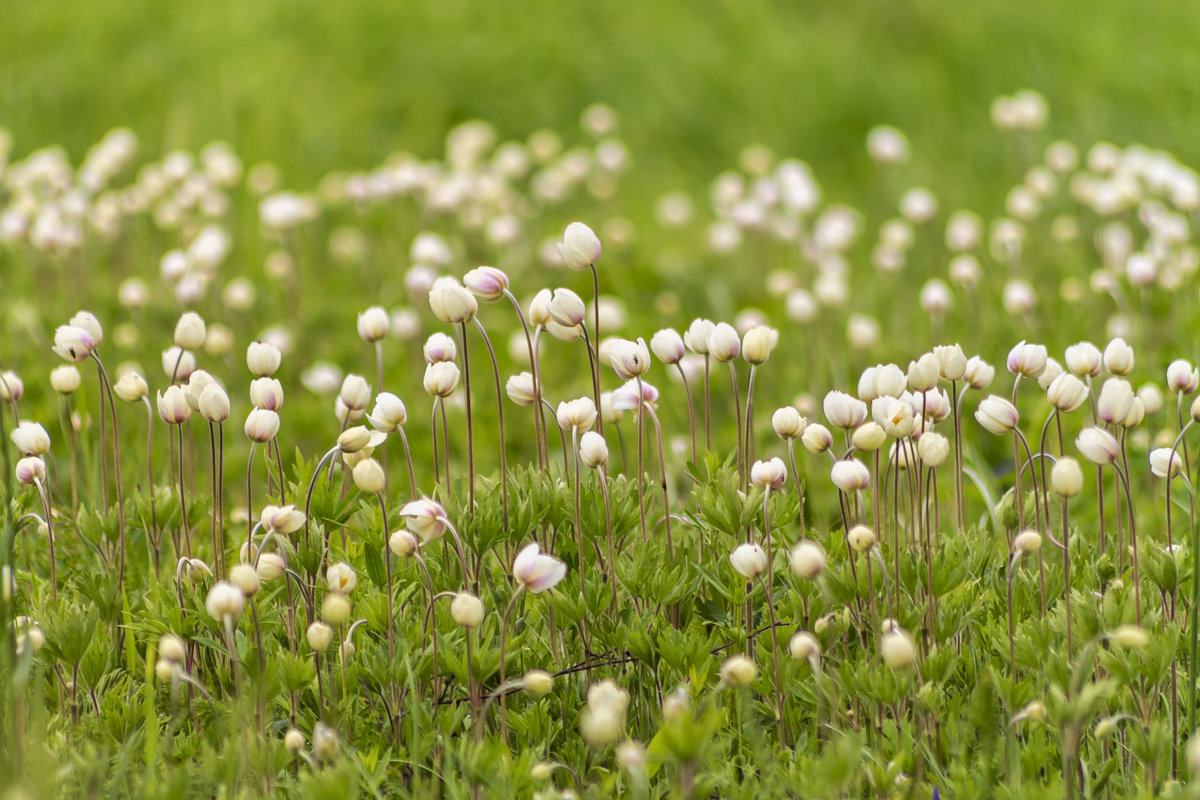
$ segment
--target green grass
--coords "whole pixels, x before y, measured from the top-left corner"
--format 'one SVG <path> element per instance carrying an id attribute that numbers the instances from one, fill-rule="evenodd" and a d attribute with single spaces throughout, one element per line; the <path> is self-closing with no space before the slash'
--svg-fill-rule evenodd
<path id="1" fill-rule="evenodd" d="M 1144 142 L 1195 157 L 1194 132 L 1200 124 L 1200 54 L 1192 46 L 1200 9 L 1167 0 L 1109 4 L 1100 10 L 1089 2 L 1014 4 L 1005 0 L 829 3 L 690 0 L 563 2 L 551 0 L 335 3 L 295 0 L 250 3 L 222 0 L 186 7 L 149 0 L 27 3 L 6 17 L 0 37 L 0 118 L 16 134 L 19 152 L 58 141 L 77 154 L 112 126 L 129 125 L 153 152 L 228 138 L 249 159 L 275 159 L 295 184 L 304 185 L 330 169 L 367 167 L 398 148 L 436 156 L 448 126 L 476 116 L 494 122 L 505 136 L 523 136 L 541 125 L 569 131 L 586 105 L 604 100 L 622 112 L 624 133 L 639 161 L 638 188 L 656 193 L 676 182 L 698 186 L 752 140 L 810 160 L 837 194 L 850 191 L 868 175 L 861 138 L 873 123 L 892 121 L 910 134 L 928 170 L 994 186 L 1005 176 L 1005 148 L 989 132 L 988 104 L 995 95 L 1031 85 L 1049 96 L 1054 134 Z"/>

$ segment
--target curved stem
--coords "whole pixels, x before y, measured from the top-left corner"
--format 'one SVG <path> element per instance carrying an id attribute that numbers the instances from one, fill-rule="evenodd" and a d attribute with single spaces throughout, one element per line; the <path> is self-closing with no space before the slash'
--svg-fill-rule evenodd
<path id="1" fill-rule="evenodd" d="M 682 383 L 684 388 L 688 410 L 689 427 L 691 450 L 691 457 L 693 464 L 698 461 L 695 416 L 695 410 L 689 382 L 680 362 L 676 362 L 675 366 L 678 371 Z"/>
<path id="2" fill-rule="evenodd" d="M 637 432 L 638 446 L 636 483 L 639 513 L 640 530 L 644 542 L 648 541 L 644 497 L 644 400 L 643 383 L 639 375 L 636 379 L 638 391 L 637 416 Z"/>
<path id="3" fill-rule="evenodd" d="M 181 520 L 180 524 L 183 533 L 187 556 L 192 558 L 193 552 L 190 536 L 190 529 L 187 516 L 184 464 L 184 446 L 183 425 L 176 425 L 179 446 L 178 453 L 178 472 Z M 250 453 L 253 454 L 253 445 Z"/>
<path id="4" fill-rule="evenodd" d="M 757 365 L 751 364 L 749 369 L 744 428 L 745 436 L 743 448 L 744 460 L 743 468 L 748 472 L 750 465 L 754 461 L 755 453 L 753 427 L 753 399 L 757 369 Z"/>
<path id="5" fill-rule="evenodd" d="M 473 421 L 470 370 L 469 351 L 466 334 L 466 322 L 461 322 L 459 330 L 459 337 L 463 363 L 463 375 L 465 402 L 468 474 L 468 516 L 473 518 L 475 507 L 475 478 L 473 436 Z"/>
<path id="6" fill-rule="evenodd" d="M 673 543 L 671 529 L 671 518 L 668 486 L 662 428 L 658 418 L 652 406 L 646 403 L 645 407 L 650 416 L 655 428 L 657 443 L 661 485 L 663 497 L 665 527 L 668 557 L 674 560 Z"/>
<path id="7" fill-rule="evenodd" d="M 524 584 L 518 583 L 501 617 L 500 636 L 499 680 L 502 687 L 506 682 L 507 668 L 506 660 L 507 654 L 507 637 L 508 623 L 511 612 L 517 600 L 524 588 Z M 501 695 L 501 737 L 503 742 L 507 743 L 507 732 L 506 705 L 503 695 Z"/>
<path id="8" fill-rule="evenodd" d="M 739 482 L 739 486 L 744 492 L 746 489 L 746 466 L 744 462 L 743 441 L 744 434 L 741 413 L 741 406 L 736 369 L 733 359 L 728 362 L 735 405 L 735 416 L 737 427 L 737 458 Z"/>
<path id="9" fill-rule="evenodd" d="M 410 499 L 416 500 L 417 494 L 411 451 L 405 432 L 403 428 L 397 428 L 397 432 L 400 436 L 405 457 L 409 479 L 410 493 Z"/>
<path id="10" fill-rule="evenodd" d="M 540 395 L 539 366 L 534 347 L 533 341 L 527 320 L 516 297 L 506 288 L 502 292 L 511 302 L 519 320 L 525 337 L 533 384 L 535 447 L 537 462 L 540 467 L 547 466 L 544 459 L 543 447 L 544 437 L 543 425 L 544 421 L 540 412 Z"/>
<path id="11" fill-rule="evenodd" d="M 341 449 L 336 445 L 324 454 L 314 469 L 307 492 L 304 511 L 305 515 L 304 526 L 305 541 L 308 542 L 310 535 L 311 503 L 315 487 L 323 467 Z M 328 535 L 326 532 L 325 543 L 322 553 L 321 567 L 327 559 Z M 315 587 L 316 578 L 314 574 L 313 581 Z M 318 566 L 318 575 L 321 570 Z"/>
<path id="12" fill-rule="evenodd" d="M 98 356 L 94 351 L 92 355 L 96 362 L 100 376 L 103 394 L 107 397 L 112 422 L 114 478 L 117 503 L 118 546 L 119 550 L 118 584 L 119 590 L 123 588 L 126 554 L 126 527 L 124 509 L 123 485 L 120 468 L 120 440 L 116 412 L 115 398 L 109 378 Z"/>
<path id="13" fill-rule="evenodd" d="M 598 273 L 594 264 L 590 265 L 593 285 L 593 310 L 594 314 L 593 333 L 595 352 L 595 357 L 593 361 L 593 378 L 594 398 L 597 411 L 601 409 L 601 399 L 599 365 L 600 354 L 599 350 L 601 337 L 599 301 L 599 286 Z M 602 415 L 597 414 L 597 430 L 602 436 L 604 432 Z"/>
<path id="14" fill-rule="evenodd" d="M 509 498 L 506 447 L 505 422 L 503 403 L 504 391 L 502 386 L 498 364 L 493 346 L 477 316 L 474 321 L 484 342 L 489 355 L 493 371 L 498 415 L 500 472 L 501 476 L 502 500 L 502 518 L 504 527 L 507 528 L 509 516 Z"/>
<path id="15" fill-rule="evenodd" d="M 615 617 L 618 606 L 618 600 L 616 576 L 614 540 L 612 521 L 611 501 L 607 484 L 607 477 L 602 470 L 597 469 L 596 472 L 604 503 L 608 556 L 609 577 L 612 598 L 611 611 Z"/>
<path id="16" fill-rule="evenodd" d="M 42 502 L 45 523 L 47 528 L 49 551 L 49 565 L 52 594 L 52 601 L 56 603 L 58 598 L 57 589 L 57 574 L 54 532 L 50 502 L 47 490 L 40 478 L 35 478 L 34 482 Z"/>

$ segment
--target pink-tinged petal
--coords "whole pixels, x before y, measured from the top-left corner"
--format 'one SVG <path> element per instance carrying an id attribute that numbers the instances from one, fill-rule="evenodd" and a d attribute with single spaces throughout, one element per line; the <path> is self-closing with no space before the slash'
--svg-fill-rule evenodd
<path id="1" fill-rule="evenodd" d="M 514 579 L 523 584 L 528 584 L 532 578 L 539 557 L 540 549 L 537 543 L 531 543 L 520 551 L 514 561 L 513 568 Z"/>
<path id="2" fill-rule="evenodd" d="M 540 556 L 536 577 L 526 585 L 531 593 L 539 593 L 549 590 L 558 584 L 566 575 L 567 567 L 565 563 L 549 556 Z"/>

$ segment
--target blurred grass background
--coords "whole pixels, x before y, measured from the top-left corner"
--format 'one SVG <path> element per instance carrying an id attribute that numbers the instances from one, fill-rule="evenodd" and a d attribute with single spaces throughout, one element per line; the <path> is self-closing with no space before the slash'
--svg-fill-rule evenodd
<path id="1" fill-rule="evenodd" d="M 991 133 L 988 106 L 994 96 L 1027 86 L 1043 91 L 1051 105 L 1050 133 L 1145 142 L 1195 162 L 1200 121 L 1200 51 L 1194 47 L 1200 7 L 1163 0 L 1096 5 L 1090 2 L 1014 3 L 1005 0 L 825 3 L 748 0 L 656 0 L 652 2 L 529 0 L 488 3 L 469 0 L 331 3 L 310 0 L 215 0 L 187 5 L 146 0 L 70 0 L 17 4 L 10 2 L 0 29 L 0 123 L 13 131 L 19 152 L 58 142 L 76 156 L 112 126 L 127 125 L 140 135 L 148 154 L 227 138 L 247 160 L 273 159 L 295 185 L 304 188 L 329 169 L 369 167 L 399 148 L 436 156 L 449 126 L 473 117 L 488 119 L 506 136 L 522 136 L 541 126 L 570 131 L 584 106 L 602 100 L 622 113 L 622 133 L 639 162 L 629 187 L 658 193 L 673 185 L 696 188 L 731 163 L 744 145 L 758 141 L 808 160 L 833 197 L 842 196 L 869 174 L 862 137 L 876 122 L 896 123 L 913 139 L 919 171 L 970 175 L 1004 190 L 1007 141 Z M 954 202 L 953 181 L 942 180 L 941 195 Z"/>

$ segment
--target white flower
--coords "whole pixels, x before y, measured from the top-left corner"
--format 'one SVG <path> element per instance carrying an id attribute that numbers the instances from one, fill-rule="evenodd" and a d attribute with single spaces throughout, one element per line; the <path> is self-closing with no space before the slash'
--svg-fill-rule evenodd
<path id="1" fill-rule="evenodd" d="M 991 395 L 981 402 L 975 413 L 975 418 L 986 430 L 996 435 L 1002 435 L 1011 432 L 1017 425 L 1019 421 L 1019 415 L 1017 410 L 1010 401 L 997 395 Z"/>
<path id="2" fill-rule="evenodd" d="M 567 267 L 576 271 L 586 269 L 593 265 L 600 259 L 602 252 L 601 242 L 592 229 L 582 222 L 571 222 L 564 231 L 563 242 L 557 244 L 557 249 Z"/>
<path id="3" fill-rule="evenodd" d="M 769 565 L 767 555 L 759 545 L 752 543 L 744 543 L 734 549 L 729 558 L 733 567 L 738 574 L 750 580 L 754 579 L 766 571 Z"/>
<path id="4" fill-rule="evenodd" d="M 1171 448 L 1164 447 L 1153 450 L 1149 455 L 1149 462 L 1152 473 L 1159 478 L 1173 477 L 1179 474 L 1183 467 L 1182 459 L 1178 452 L 1173 452 Z"/>
<path id="5" fill-rule="evenodd" d="M 1089 427 L 1082 430 L 1076 440 L 1076 446 L 1080 453 L 1090 462 L 1099 466 L 1106 466 L 1115 463 L 1119 452 L 1119 447 L 1115 438 L 1105 430 L 1097 427 Z"/>
<path id="6" fill-rule="evenodd" d="M 566 564 L 558 559 L 541 553 L 538 543 L 530 543 L 519 552 L 513 563 L 513 576 L 525 589 L 535 594 L 547 591 L 555 586 L 565 577 L 567 570 Z"/>

